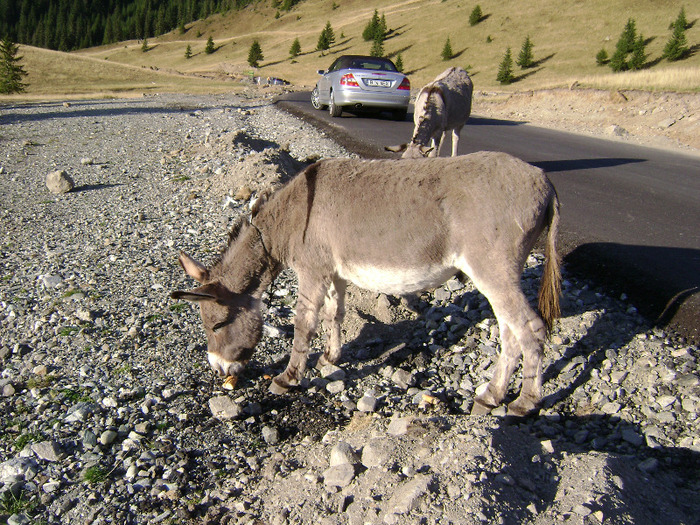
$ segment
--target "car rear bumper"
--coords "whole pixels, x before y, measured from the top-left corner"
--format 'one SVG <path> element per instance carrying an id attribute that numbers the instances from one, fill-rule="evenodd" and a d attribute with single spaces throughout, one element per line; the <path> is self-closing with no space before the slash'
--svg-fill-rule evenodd
<path id="1" fill-rule="evenodd" d="M 410 97 L 410 92 L 407 92 L 405 97 L 393 93 L 391 94 L 377 93 L 362 91 L 343 91 L 334 92 L 335 101 L 336 105 L 345 107 L 347 106 L 375 108 L 381 108 L 401 110 L 408 108 Z"/>

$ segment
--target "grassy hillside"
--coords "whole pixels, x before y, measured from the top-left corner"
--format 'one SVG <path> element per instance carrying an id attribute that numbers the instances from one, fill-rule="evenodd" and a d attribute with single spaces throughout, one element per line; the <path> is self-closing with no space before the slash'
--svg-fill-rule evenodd
<path id="1" fill-rule="evenodd" d="M 673 0 L 536 0 L 532 2 L 514 2 L 506 0 L 381 0 L 369 3 L 364 0 L 306 0 L 289 12 L 277 13 L 266 0 L 243 11 L 213 17 L 188 26 L 184 34 L 176 32 L 148 41 L 150 50 L 143 53 L 140 42 L 135 41 L 73 53 L 60 60 L 43 56 L 51 53 L 24 47 L 25 67 L 31 74 L 29 94 L 94 91 L 218 91 L 232 88 L 233 81 L 249 74 L 280 77 L 300 86 L 314 86 L 317 70 L 327 67 L 337 55 L 351 53 L 368 54 L 371 46 L 361 35 L 375 8 L 385 15 L 391 34 L 385 42 L 385 53 L 393 59 L 399 51 L 415 88 L 423 85 L 449 66 L 457 65 L 470 69 L 477 90 L 524 90 L 580 84 L 593 87 L 700 92 L 700 3 Z M 595 65 L 595 54 L 604 47 L 610 56 L 628 18 L 634 18 L 638 32 L 646 38 L 649 68 L 635 73 L 614 73 L 608 68 Z M 673 63 L 659 57 L 671 33 L 669 26 L 683 5 L 691 27 L 685 33 L 693 52 L 690 58 Z M 527 35 L 534 45 L 535 67 L 524 71 L 514 65 L 517 82 L 504 88 L 495 80 L 499 65 L 508 46 L 515 60 Z M 336 36 L 336 43 L 325 56 L 314 50 L 325 22 L 330 21 Z M 260 42 L 265 58 L 256 71 L 247 65 L 248 51 L 254 38 Z M 476 26 L 469 26 L 469 15 L 478 1 L 486 18 Z M 302 54 L 294 62 L 289 59 L 289 49 L 295 37 L 300 39 Z M 441 51 L 448 35 L 456 57 L 442 62 Z M 217 50 L 211 54 L 203 53 L 208 36 L 213 37 Z M 194 56 L 185 60 L 186 45 L 190 45 Z"/>

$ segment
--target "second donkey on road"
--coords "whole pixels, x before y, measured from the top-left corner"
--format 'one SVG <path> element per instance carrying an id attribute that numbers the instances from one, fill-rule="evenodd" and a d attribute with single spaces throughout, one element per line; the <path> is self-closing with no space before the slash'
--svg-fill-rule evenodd
<path id="1" fill-rule="evenodd" d="M 452 131 L 452 156 L 456 156 L 461 131 L 471 113 L 473 89 L 473 83 L 465 70 L 458 67 L 451 67 L 438 76 L 435 80 L 423 87 L 416 98 L 414 113 L 414 129 L 411 142 L 403 145 L 386 147 L 388 151 L 403 152 L 402 158 L 415 158 L 427 156 L 439 156 L 442 144 L 448 131 Z"/>

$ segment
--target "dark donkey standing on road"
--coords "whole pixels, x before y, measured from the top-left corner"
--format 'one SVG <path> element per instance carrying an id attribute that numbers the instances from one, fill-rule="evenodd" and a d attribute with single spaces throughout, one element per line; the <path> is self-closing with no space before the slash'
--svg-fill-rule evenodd
<path id="1" fill-rule="evenodd" d="M 505 153 L 481 152 L 459 157 L 391 160 L 330 159 L 313 164 L 255 208 L 246 222 L 240 221 L 231 233 L 229 243 L 217 262 L 209 269 L 181 252 L 180 261 L 187 274 L 202 284 L 193 290 L 173 292 L 172 297 L 199 302 L 208 342 L 209 363 L 216 372 L 237 377 L 250 359 L 262 334 L 261 296 L 283 268 L 291 267 L 298 276 L 298 295 L 292 353 L 286 370 L 273 379 L 270 390 L 281 394 L 300 381 L 305 373 L 310 342 L 316 331 L 320 315 L 330 332 L 320 365 L 337 362 L 342 348 L 340 327 L 344 314 L 344 298 L 347 281 L 369 290 L 400 295 L 434 288 L 460 272 L 467 275 L 490 302 L 500 327 L 501 354 L 487 389 L 475 399 L 472 413 L 487 413 L 502 402 L 512 373 L 523 355 L 523 378 L 520 396 L 508 406 L 510 414 L 523 415 L 536 410 L 542 398 L 542 354 L 547 330 L 559 314 L 560 274 L 556 243 L 559 216 L 556 192 L 543 171 Z M 539 297 L 540 318 L 530 306 L 519 284 L 524 264 L 537 239 L 547 226 L 549 230 L 546 243 L 546 258 Z"/>

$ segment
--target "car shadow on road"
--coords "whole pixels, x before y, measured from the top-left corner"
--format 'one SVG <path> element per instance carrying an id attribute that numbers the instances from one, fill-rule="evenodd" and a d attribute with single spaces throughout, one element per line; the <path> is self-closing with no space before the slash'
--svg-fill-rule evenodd
<path id="1" fill-rule="evenodd" d="M 531 163 L 546 172 L 561 172 L 601 168 L 605 168 L 619 166 L 630 164 L 646 162 L 646 159 L 634 158 L 593 158 L 571 159 L 544 161 L 536 161 Z"/>

